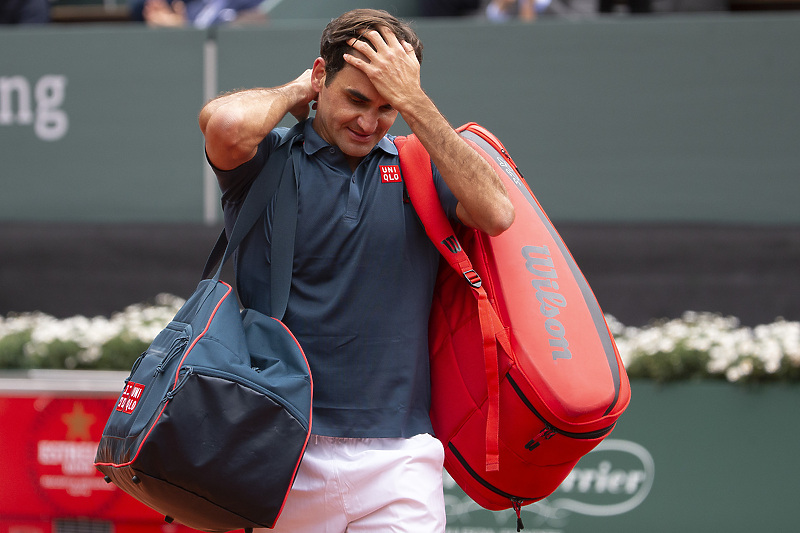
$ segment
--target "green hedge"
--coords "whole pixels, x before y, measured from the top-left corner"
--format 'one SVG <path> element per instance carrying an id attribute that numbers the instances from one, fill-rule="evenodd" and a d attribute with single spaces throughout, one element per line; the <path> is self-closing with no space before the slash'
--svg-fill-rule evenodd
<path id="1" fill-rule="evenodd" d="M 686 312 L 681 318 L 654 320 L 644 328 L 627 327 L 607 315 L 607 321 L 614 336 L 630 377 L 652 379 L 660 382 L 699 379 L 723 379 L 733 382 L 800 381 L 800 323 L 779 319 L 772 323 L 752 327 L 742 327 L 737 318 L 708 313 Z"/>

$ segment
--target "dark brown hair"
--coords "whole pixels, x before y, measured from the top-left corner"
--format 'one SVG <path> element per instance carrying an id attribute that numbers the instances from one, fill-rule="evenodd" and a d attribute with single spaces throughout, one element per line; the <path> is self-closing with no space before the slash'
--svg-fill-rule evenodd
<path id="1" fill-rule="evenodd" d="M 320 46 L 320 56 L 325 61 L 326 85 L 333 81 L 334 76 L 346 65 L 342 55 L 353 52 L 353 48 L 347 44 L 348 39 L 361 37 L 366 31 L 381 28 L 389 28 L 399 40 L 408 42 L 414 49 L 416 57 L 421 63 L 423 45 L 414 31 L 408 24 L 398 19 L 386 11 L 370 9 L 356 9 L 346 13 L 331 21 L 326 27 L 322 34 Z"/>

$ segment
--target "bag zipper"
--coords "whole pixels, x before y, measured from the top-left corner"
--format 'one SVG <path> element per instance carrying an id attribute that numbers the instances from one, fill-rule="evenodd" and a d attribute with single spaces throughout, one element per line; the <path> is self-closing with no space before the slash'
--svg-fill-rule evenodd
<path id="1" fill-rule="evenodd" d="M 210 367 L 184 366 L 180 370 L 184 374 L 179 383 L 171 390 L 167 394 L 169 400 L 173 396 L 191 374 L 195 374 L 205 376 L 222 378 L 253 389 L 265 395 L 289 411 L 293 417 L 300 421 L 308 418 L 293 405 L 280 396 L 260 385 L 238 375 Z"/>
<path id="2" fill-rule="evenodd" d="M 541 439 L 548 440 L 557 434 L 576 439 L 593 439 L 601 437 L 609 433 L 615 427 L 615 422 L 603 429 L 587 432 L 571 432 L 557 428 L 544 419 L 524 395 L 511 376 L 507 374 L 506 378 L 522 401 L 545 426 L 533 440 L 525 446 L 531 450 L 538 446 Z M 480 475 L 471 467 L 452 442 L 448 442 L 448 449 L 470 476 L 487 489 L 502 497 L 509 499 L 517 517 L 517 532 L 524 528 L 521 517 L 521 508 L 524 501 L 537 501 L 545 497 L 524 497 L 508 493 L 490 483 Z"/>
<path id="3" fill-rule="evenodd" d="M 476 472 L 468 463 L 453 444 L 454 443 L 450 442 L 448 448 L 461 465 L 467 472 L 472 477 L 479 483 L 486 488 L 502 497 L 509 499 L 512 507 L 515 512 L 517 519 L 517 532 L 524 528 L 521 517 L 521 507 L 525 501 L 538 501 L 545 496 L 533 497 L 523 497 L 510 494 L 494 486 Z"/>
<path id="4" fill-rule="evenodd" d="M 536 409 L 524 394 L 518 385 L 510 375 L 506 375 L 506 378 L 519 397 L 534 415 L 543 423 L 545 427 L 526 447 L 531 446 L 529 449 L 535 448 L 539 444 L 533 444 L 537 439 L 542 438 L 548 440 L 557 434 L 565 436 L 573 439 L 588 440 L 599 438 L 604 436 L 611 432 L 617 422 L 615 422 L 604 428 L 597 430 L 585 432 L 570 432 L 556 427 L 548 422 Z"/>
<path id="5" fill-rule="evenodd" d="M 448 443 L 448 448 L 459 462 L 471 476 L 483 486 L 495 493 L 514 502 L 515 501 L 535 501 L 543 497 L 524 497 L 510 494 L 493 485 L 480 475 L 471 467 L 452 442 Z"/>
<path id="6" fill-rule="evenodd" d="M 476 124 L 475 127 L 467 128 L 463 131 L 472 133 L 479 137 L 487 143 L 498 152 L 502 154 L 503 158 L 510 164 L 519 176 L 522 176 L 522 174 L 508 152 L 506 150 L 502 142 L 487 130 L 481 126 Z"/>

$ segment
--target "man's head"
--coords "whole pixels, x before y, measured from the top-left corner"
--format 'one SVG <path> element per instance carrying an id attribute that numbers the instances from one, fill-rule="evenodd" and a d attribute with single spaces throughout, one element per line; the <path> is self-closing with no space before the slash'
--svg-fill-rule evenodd
<path id="1" fill-rule="evenodd" d="M 345 65 L 343 57 L 344 53 L 353 54 L 354 50 L 347 42 L 352 38 L 360 38 L 367 30 L 377 30 L 381 28 L 388 28 L 395 34 L 399 41 L 404 41 L 412 45 L 418 61 L 422 62 L 422 44 L 414 31 L 409 25 L 383 10 L 365 9 L 357 9 L 348 12 L 331 21 L 326 27 L 322 34 L 320 46 L 320 57 L 325 61 L 326 85 L 331 83 L 336 75 Z"/>
<path id="2" fill-rule="evenodd" d="M 312 71 L 312 88 L 318 93 L 313 127 L 326 142 L 341 149 L 353 169 L 367 155 L 387 132 L 399 113 L 386 98 L 374 85 L 365 72 L 344 60 L 344 53 L 364 61 L 367 57 L 349 44 L 359 39 L 375 48 L 370 39 L 385 38 L 393 32 L 399 42 L 410 44 L 418 61 L 421 57 L 422 46 L 417 36 L 407 25 L 384 11 L 361 9 L 348 12 L 331 22 L 323 32 L 321 44 L 321 56 L 316 59 Z"/>

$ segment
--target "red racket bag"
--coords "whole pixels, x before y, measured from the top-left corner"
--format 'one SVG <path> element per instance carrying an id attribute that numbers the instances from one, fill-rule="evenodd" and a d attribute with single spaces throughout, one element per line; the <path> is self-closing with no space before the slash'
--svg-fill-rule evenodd
<path id="1" fill-rule="evenodd" d="M 611 432 L 630 399 L 629 381 L 602 312 L 593 293 L 565 245 L 499 140 L 485 128 L 471 122 L 458 129 L 459 135 L 489 163 L 506 186 L 517 216 L 509 229 L 497 237 L 463 226 L 454 231 L 444 214 L 432 183 L 430 158 L 415 136 L 397 137 L 402 173 L 409 196 L 429 235 L 447 261 L 440 268 L 430 320 L 430 348 L 432 383 L 431 416 L 436 435 L 445 445 L 445 468 L 458 484 L 478 504 L 490 510 L 515 509 L 519 518 L 520 507 L 549 496 L 583 456 Z"/>

